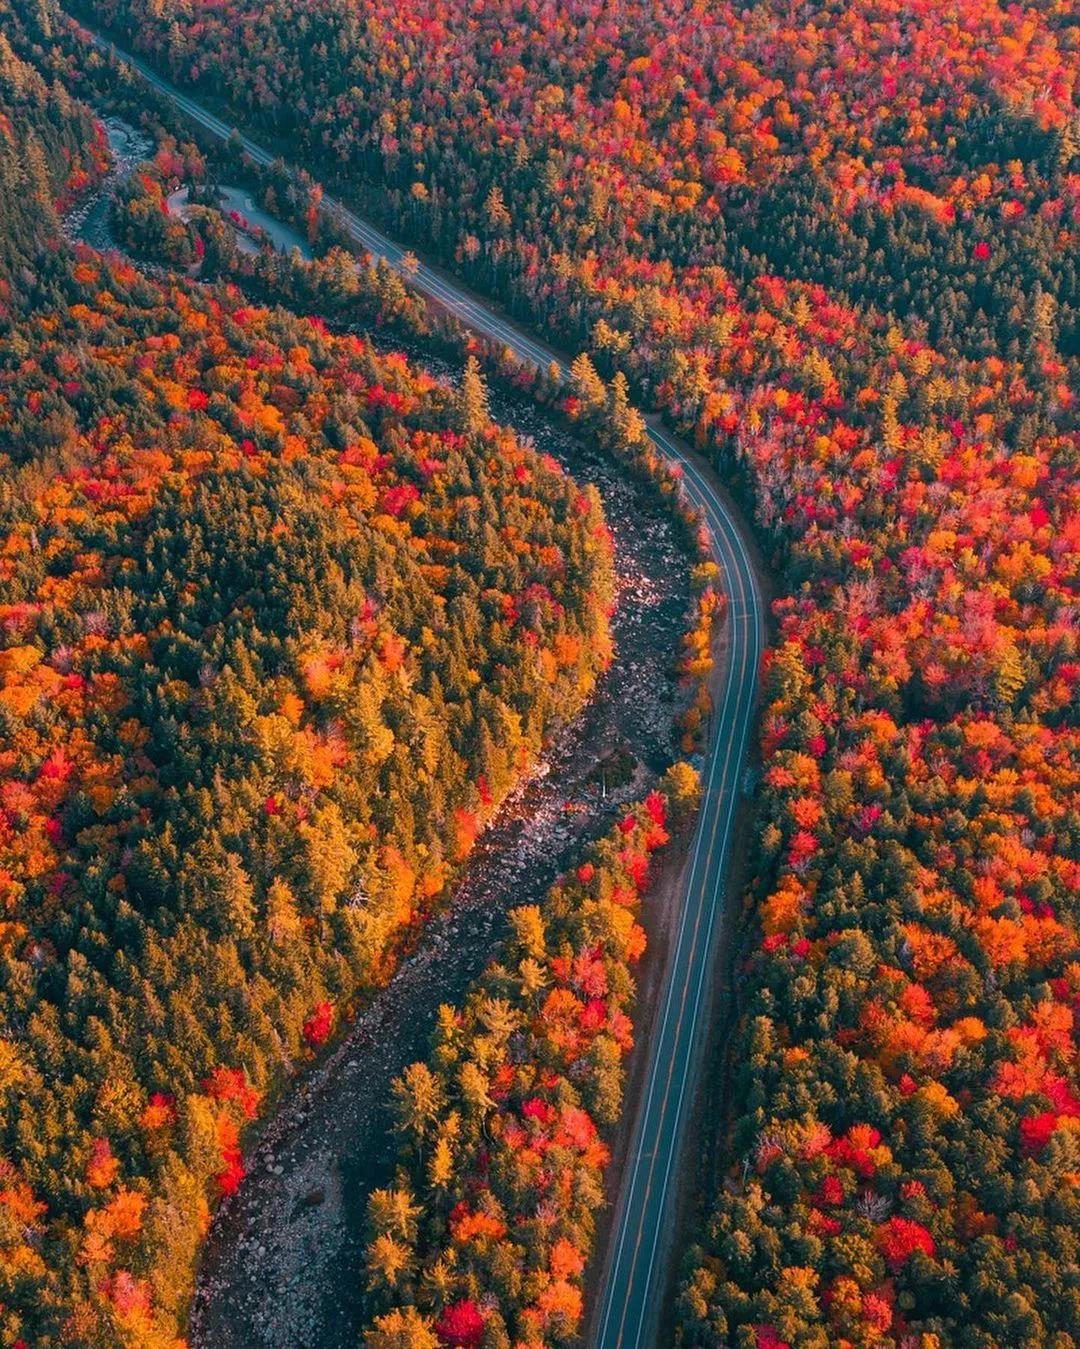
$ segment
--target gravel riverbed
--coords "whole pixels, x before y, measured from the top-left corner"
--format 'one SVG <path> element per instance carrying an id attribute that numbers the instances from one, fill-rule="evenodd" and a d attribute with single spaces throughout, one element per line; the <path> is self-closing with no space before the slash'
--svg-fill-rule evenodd
<path id="1" fill-rule="evenodd" d="M 288 1089 L 258 1143 L 238 1195 L 219 1209 L 207 1240 L 193 1316 L 192 1343 L 202 1349 L 339 1349 L 356 1344 L 363 1318 L 362 1235 L 367 1193 L 392 1176 L 395 1148 L 387 1107 L 392 1079 L 426 1050 L 439 1004 L 458 1000 L 497 947 L 508 908 L 538 899 L 586 839 L 599 835 L 620 804 L 636 798 L 674 758 L 671 727 L 677 690 L 671 671 L 688 599 L 687 562 L 668 519 L 599 452 L 591 451 L 551 425 L 529 404 L 495 396 L 492 411 L 600 489 L 615 545 L 619 595 L 612 622 L 617 656 L 588 706 L 551 747 L 539 774 L 523 786 L 479 842 L 446 912 L 428 928 L 415 952 L 327 1060 Z M 633 757 L 634 777 L 604 798 L 595 779 L 597 763 L 612 753 Z"/>
<path id="2" fill-rule="evenodd" d="M 198 1349 L 339 1349 L 356 1344 L 363 1321 L 362 1232 L 367 1193 L 392 1176 L 395 1148 L 387 1107 L 392 1079 L 426 1050 L 439 1004 L 457 1002 L 498 946 L 508 908 L 538 899 L 585 841 L 600 834 L 619 806 L 638 797 L 675 757 L 672 725 L 678 691 L 672 671 L 688 601 L 688 560 L 669 516 L 603 452 L 572 437 L 526 398 L 492 391 L 491 414 L 560 462 L 578 481 L 596 483 L 613 536 L 618 594 L 612 622 L 616 658 L 586 708 L 553 742 L 537 772 L 516 793 L 477 844 L 445 912 L 427 927 L 416 949 L 324 1061 L 294 1078 L 258 1130 L 239 1192 L 219 1207 L 207 1238 L 192 1315 L 190 1342 Z M 101 190 L 66 222 L 69 236 L 109 249 L 108 216 L 110 195 L 152 148 L 148 137 L 114 118 L 106 124 L 117 162 Z M 455 365 L 394 341 L 388 345 L 445 377 L 457 378 Z M 621 764 L 620 785 L 608 790 L 598 770 L 600 763 Z"/>

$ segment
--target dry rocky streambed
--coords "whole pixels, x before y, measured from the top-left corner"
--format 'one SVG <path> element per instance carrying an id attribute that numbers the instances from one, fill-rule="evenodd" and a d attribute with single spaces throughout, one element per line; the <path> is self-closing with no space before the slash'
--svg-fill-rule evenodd
<path id="1" fill-rule="evenodd" d="M 392 1175 L 395 1149 L 388 1107 L 392 1079 L 426 1050 L 439 1004 L 458 1001 L 500 941 L 507 909 L 539 898 L 584 840 L 598 835 L 619 804 L 636 798 L 673 757 L 671 726 L 676 689 L 671 671 L 688 599 L 687 562 L 668 519 L 600 453 L 584 448 L 523 401 L 492 397 L 493 413 L 565 463 L 579 481 L 597 483 L 614 537 L 619 594 L 613 624 L 617 657 L 588 706 L 554 743 L 540 773 L 522 788 L 478 843 L 446 913 L 429 926 L 417 950 L 325 1062 L 290 1086 L 261 1136 L 238 1194 L 218 1211 L 206 1247 L 193 1318 L 192 1343 L 202 1349 L 343 1349 L 356 1344 L 362 1320 L 363 1222 L 367 1193 Z M 636 765 L 632 779 L 601 798 L 596 765 L 616 757 Z"/>
<path id="2" fill-rule="evenodd" d="M 446 911 L 429 925 L 412 955 L 324 1061 L 290 1082 L 267 1120 L 258 1126 L 240 1192 L 220 1206 L 207 1239 L 192 1317 L 191 1342 L 200 1349 L 341 1349 L 356 1345 L 363 1318 L 363 1225 L 367 1193 L 391 1177 L 395 1151 L 388 1108 L 393 1077 L 425 1053 L 439 1004 L 458 1001 L 499 944 L 508 908 L 538 899 L 586 839 L 597 836 L 620 804 L 637 798 L 674 757 L 672 726 L 676 686 L 672 671 L 688 600 L 688 562 L 669 517 L 609 457 L 568 435 L 525 398 L 493 393 L 491 414 L 561 462 L 578 481 L 597 485 L 613 535 L 618 584 L 613 626 L 616 658 L 584 712 L 556 738 L 538 772 L 516 794 L 478 843 Z M 113 119 L 107 124 L 117 163 L 103 191 L 67 221 L 70 235 L 108 249 L 108 196 L 149 150 L 147 138 Z M 452 366 L 417 349 L 409 357 L 448 377 L 458 375 Z M 602 777 L 619 784 L 603 792 Z"/>

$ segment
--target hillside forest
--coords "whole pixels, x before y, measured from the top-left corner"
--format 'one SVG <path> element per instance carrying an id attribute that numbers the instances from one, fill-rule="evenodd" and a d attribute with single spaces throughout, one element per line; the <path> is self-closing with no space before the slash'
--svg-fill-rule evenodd
<path id="1" fill-rule="evenodd" d="M 175 1345 L 186 1314 L 195 1255 L 215 1201 L 234 1192 L 245 1174 L 240 1134 L 267 1102 L 388 978 L 509 791 L 536 762 L 546 737 L 580 706 L 610 658 L 611 549 L 598 497 L 488 418 L 484 382 L 474 362 L 457 388 L 320 321 L 252 302 L 231 284 L 201 285 L 65 242 L 60 216 L 107 168 L 101 124 L 69 91 L 80 86 L 52 6 L 23 19 L 19 5 L 0 12 L 0 808 L 0 1093 L 0 1339 L 5 1345 Z"/>
<path id="2" fill-rule="evenodd" d="M 560 345 L 589 353 L 562 411 L 590 415 L 612 377 L 699 447 L 746 507 L 775 575 L 774 638 L 762 675 L 759 783 L 726 1020 L 715 1038 L 715 1099 L 697 1175 L 703 1198 L 681 1264 L 674 1332 L 681 1346 L 1066 1349 L 1080 1342 L 1077 1181 L 1080 1171 L 1076 589 L 1080 370 L 1078 18 L 1069 0 L 766 0 L 749 7 L 698 0 L 357 4 L 334 0 L 97 0 L 83 7 L 185 87 L 267 136 L 350 202 Z M 376 981 L 542 739 L 604 665 L 608 562 L 598 503 L 486 420 L 478 374 L 452 392 L 350 337 L 218 287 L 168 281 L 60 245 L 54 212 L 104 169 L 101 133 L 69 93 L 83 76 L 120 81 L 44 4 L 2 10 L 0 160 L 5 248 L 0 424 L 4 463 L 4 769 L 6 1153 L 5 1335 L 173 1335 L 209 1195 L 237 1183 L 238 1129 L 281 1070 Z M 398 1241 L 448 1277 L 415 1290 L 407 1254 L 397 1323 L 372 1327 L 376 1344 L 472 1345 L 571 1340 L 599 1146 L 561 1085 L 576 1052 L 611 1055 L 630 952 L 577 940 L 620 878 L 600 844 L 597 882 L 569 879 L 525 925 L 432 1050 L 430 1112 L 403 1132 L 409 1196 L 372 1212 L 373 1265 Z M 566 1183 L 531 1215 L 533 1158 L 551 1152 Z M 517 1221 L 544 1225 L 542 1280 L 525 1266 Z M 461 1147 L 452 1182 L 433 1175 L 427 1134 Z M 473 1098 L 457 1072 L 463 1057 L 485 1069 Z M 501 1147 L 477 1156 L 477 1135 L 495 1119 Z M 628 828 L 650 830 L 647 802 Z"/>
<path id="3" fill-rule="evenodd" d="M 738 962 L 734 1070 L 705 1177 L 712 1196 L 686 1260 L 678 1316 L 684 1345 L 1074 1345 L 1080 1333 L 1076 1264 L 1077 747 L 1075 625 L 1080 184 L 1076 9 L 1058 0 L 1009 7 L 991 0 L 760 3 L 749 8 L 684 0 L 423 6 L 100 0 L 95 17 L 120 27 L 170 75 L 272 131 L 355 200 L 533 323 L 590 349 L 602 373 L 620 369 L 738 484 L 782 579 L 760 731 L 763 765 L 744 949 Z"/>

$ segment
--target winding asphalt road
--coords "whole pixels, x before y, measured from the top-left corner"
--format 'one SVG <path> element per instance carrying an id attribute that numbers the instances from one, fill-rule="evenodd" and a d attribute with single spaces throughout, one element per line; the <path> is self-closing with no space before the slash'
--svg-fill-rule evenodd
<path id="1" fill-rule="evenodd" d="M 703 803 L 686 874 L 686 896 L 660 994 L 659 1017 L 649 1044 L 650 1058 L 605 1263 L 595 1342 L 598 1349 L 632 1349 L 655 1344 L 671 1249 L 664 1233 L 673 1216 L 674 1187 L 671 1182 L 683 1160 L 685 1126 L 700 1074 L 710 1000 L 707 995 L 725 906 L 725 876 L 745 766 L 764 631 L 764 608 L 742 527 L 693 453 L 652 419 L 647 432 L 660 450 L 681 469 L 685 495 L 702 511 L 729 601 L 729 642 L 724 687 L 714 715 L 703 773 Z M 480 335 L 505 345 L 520 361 L 569 373 L 565 360 L 424 263 L 406 273 L 409 282 Z M 148 64 L 93 32 L 91 42 L 131 64 L 161 93 L 204 129 L 226 140 L 234 130 L 155 72 Z M 352 239 L 370 253 L 400 267 L 407 251 L 329 196 L 323 196 L 324 210 L 335 213 Z M 256 163 L 268 167 L 276 158 L 247 137 L 241 137 L 244 150 Z"/>

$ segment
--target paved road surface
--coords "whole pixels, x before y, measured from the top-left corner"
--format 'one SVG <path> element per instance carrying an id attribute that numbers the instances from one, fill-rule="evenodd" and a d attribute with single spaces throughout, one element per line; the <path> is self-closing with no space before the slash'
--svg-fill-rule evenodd
<path id="1" fill-rule="evenodd" d="M 685 902 L 662 989 L 643 1095 L 612 1228 L 597 1320 L 596 1349 L 635 1349 L 658 1341 L 660 1305 L 666 1284 L 671 1243 L 664 1239 L 674 1196 L 672 1178 L 683 1163 L 684 1127 L 698 1081 L 708 1002 L 706 995 L 725 904 L 725 875 L 746 755 L 763 635 L 763 605 L 744 539 L 744 531 L 693 454 L 662 427 L 650 420 L 649 435 L 664 454 L 681 466 L 686 494 L 703 512 L 730 602 L 730 632 L 725 686 L 715 712 L 703 773 L 703 807 L 692 846 Z M 423 262 L 408 276 L 410 283 L 449 310 L 475 332 L 504 344 L 521 360 L 569 373 L 566 361 Z M 188 116 L 215 135 L 227 140 L 233 129 L 160 76 L 148 64 L 94 34 L 93 43 L 126 59 Z M 352 239 L 374 255 L 399 266 L 407 251 L 327 195 L 323 208 L 336 213 Z M 259 165 L 269 165 L 276 158 L 247 137 L 241 137 L 244 149 Z"/>

